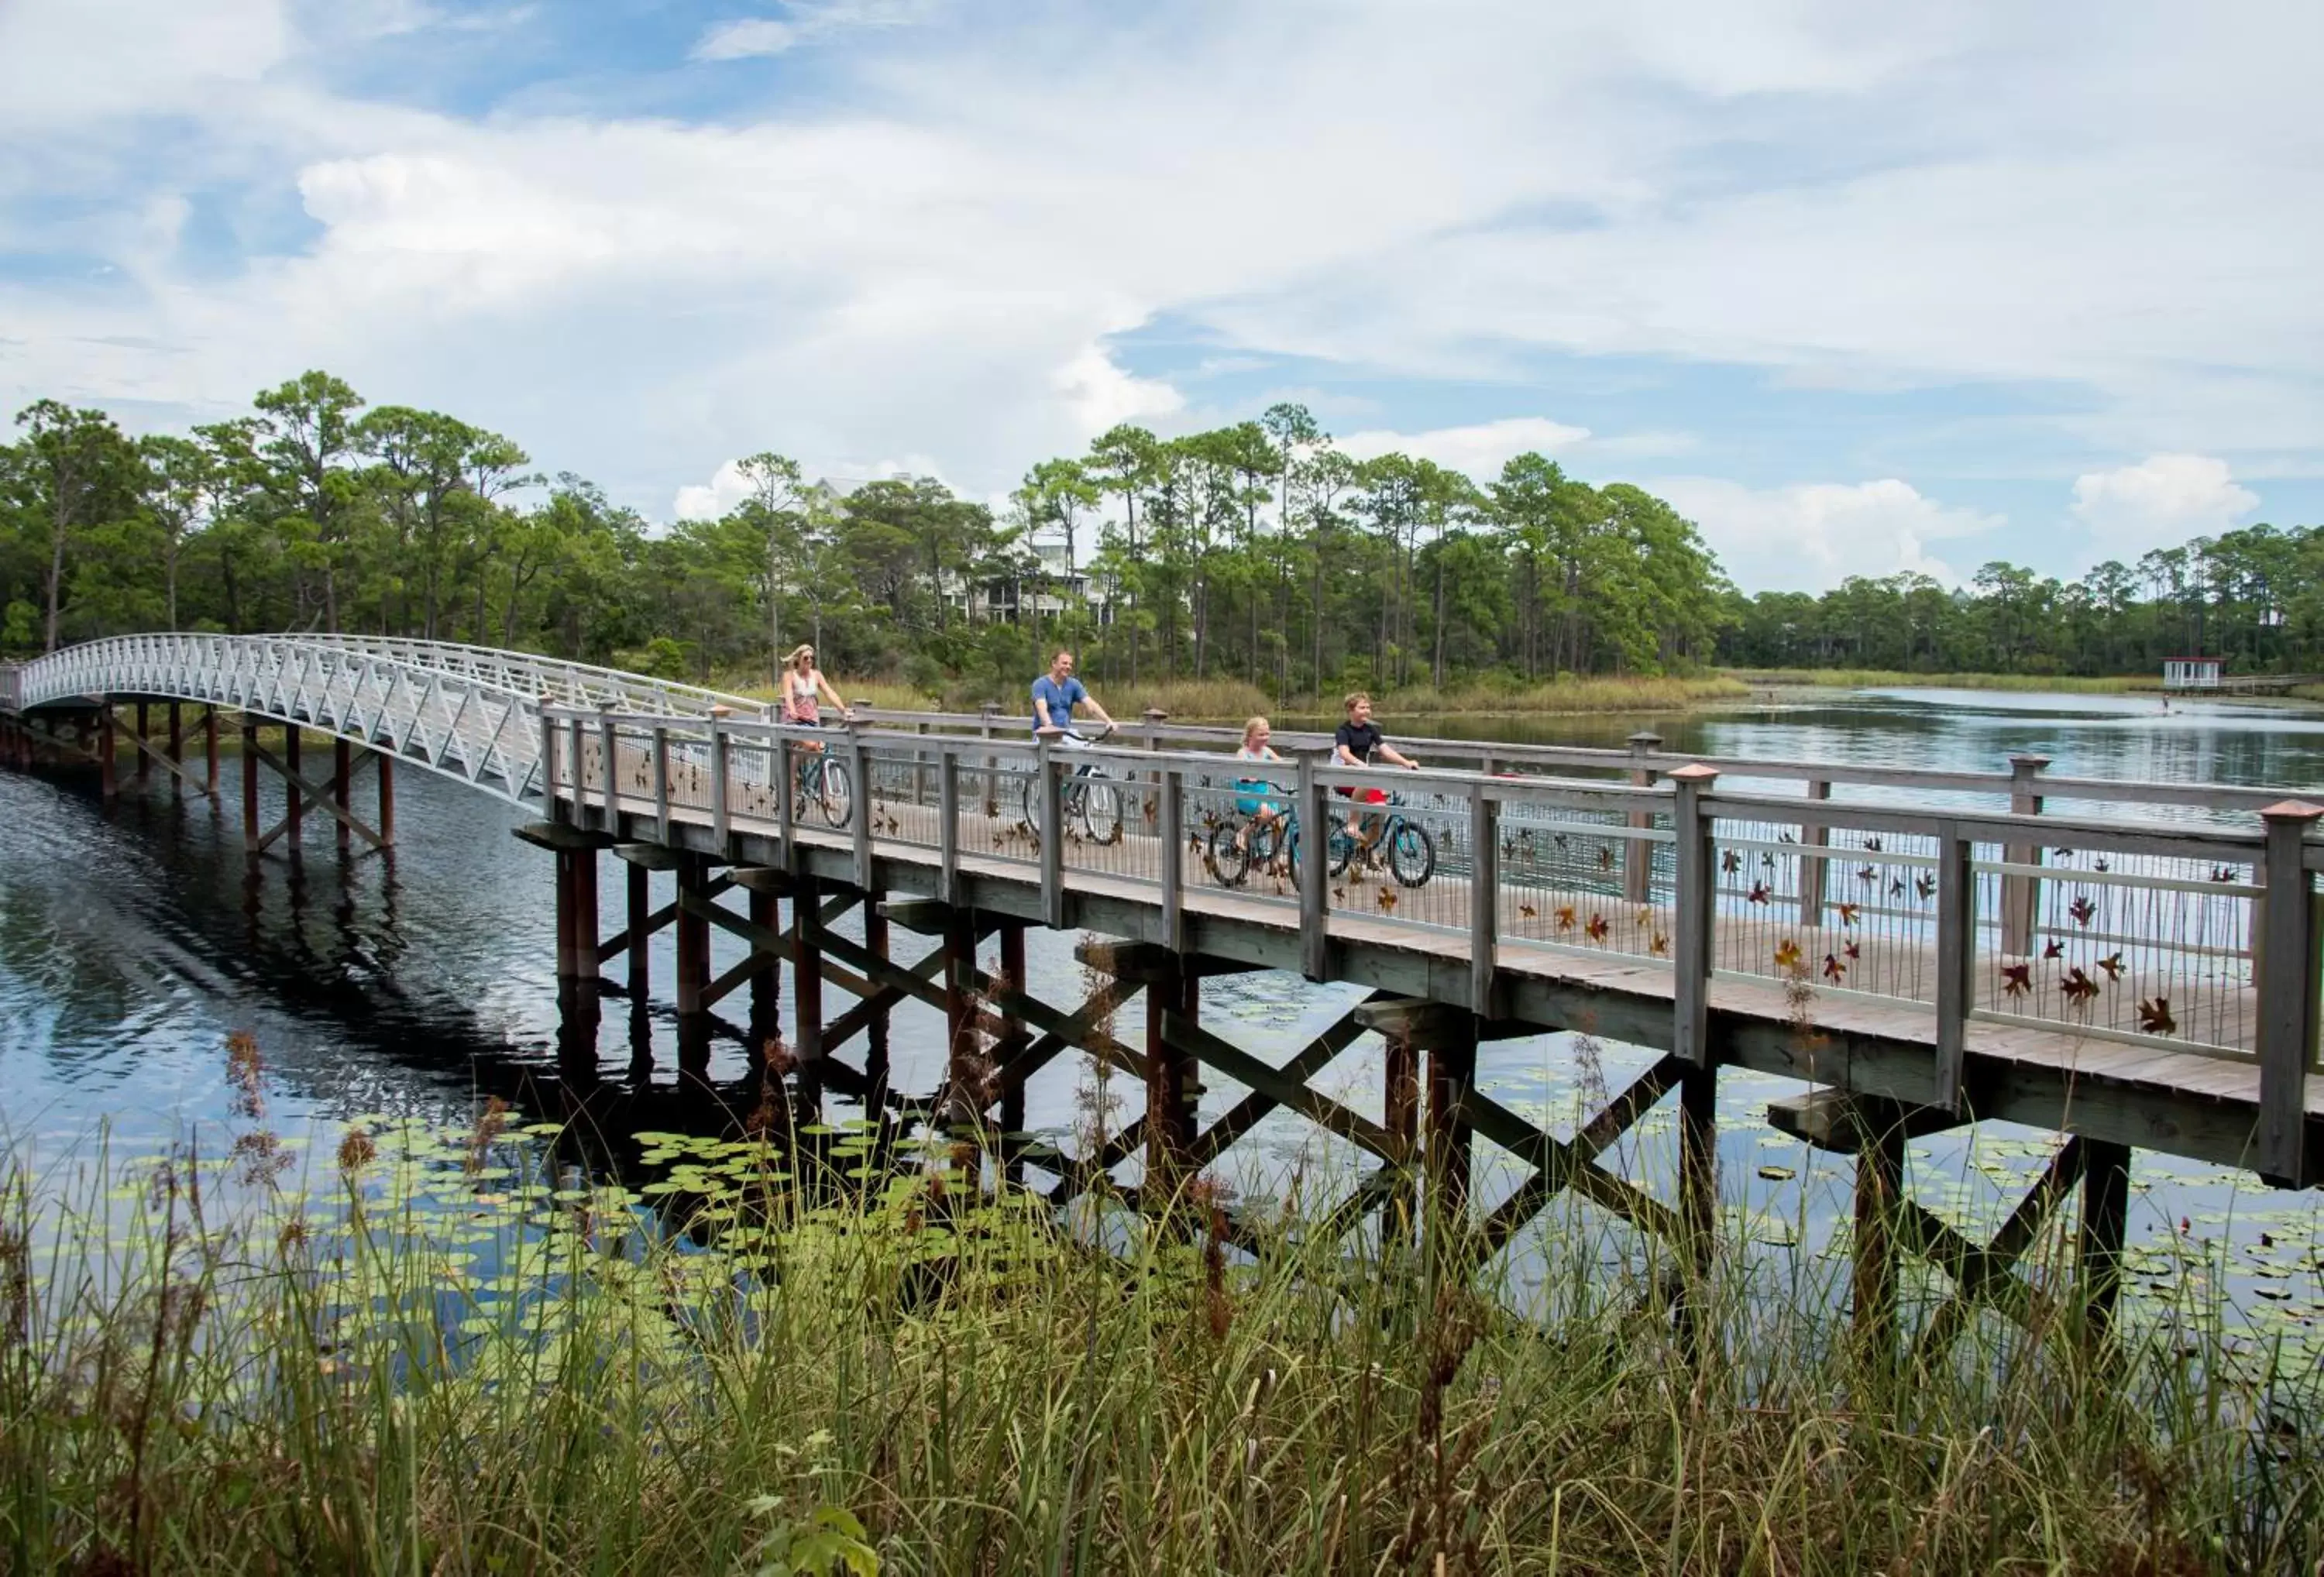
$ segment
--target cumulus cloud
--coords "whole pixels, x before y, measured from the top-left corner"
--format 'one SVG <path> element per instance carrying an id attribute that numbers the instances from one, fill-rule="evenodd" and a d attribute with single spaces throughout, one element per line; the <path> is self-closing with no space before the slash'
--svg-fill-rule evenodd
<path id="1" fill-rule="evenodd" d="M 2092 532 L 2096 551 L 2104 557 L 2130 562 L 2149 549 L 2176 546 L 2198 535 L 2214 535 L 2237 524 L 2259 505 L 2257 495 L 2235 482 L 2225 461 L 2200 455 L 2164 454 L 2112 470 L 2081 475 L 2074 484 L 2073 514 Z"/>
<path id="2" fill-rule="evenodd" d="M 1311 355 L 1360 372 L 1380 408 L 1360 438 L 1395 432 L 1406 379 L 1508 380 L 1505 410 L 1536 410 L 1542 355 L 1732 364 L 1849 387 L 2024 381 L 2081 392 L 2041 417 L 2114 454 L 2269 452 L 2295 466 L 2324 459 L 2324 301 L 2299 261 L 2324 250 L 2324 207 L 2301 72 L 2324 44 L 2324 7 L 2148 13 L 2140 26 L 2089 30 L 2035 8 L 1972 4 L 1874 25 L 1837 0 L 1739 9 L 1713 1 L 1447 7 L 1423 30 L 1388 0 L 1135 13 L 1074 4 L 988 14 L 972 29 L 899 27 L 934 14 L 908 0 L 788 4 L 667 43 L 706 62 L 656 61 L 650 118 L 619 66 L 512 88 L 486 112 L 447 113 L 330 90 L 364 63 L 328 58 L 308 8 L 272 0 L 0 0 L 0 204 L 10 232 L 100 212 L 71 246 L 113 266 L 101 290 L 0 274 L 0 403 L 49 394 L 206 418 L 307 365 L 328 365 L 378 398 L 441 405 L 521 438 L 547 466 L 588 470 L 621 501 L 656 510 L 734 456 L 776 446 L 816 469 L 911 446 L 980 491 L 1122 419 L 1164 421 L 1185 411 L 1178 390 L 1118 349 L 1126 330 L 1167 321 L 1222 357 Z M 1562 392 L 1560 413 L 1396 436 L 1397 445 L 1490 470 L 1506 446 L 1609 459 L 1677 447 L 1665 436 L 1569 437 L 1606 420 Z M 846 29 L 859 49 L 816 51 L 779 99 L 754 106 L 722 81 L 713 118 L 684 119 L 690 77 L 748 79 L 718 63 Z M 216 235 L 222 189 L 296 217 L 291 239 L 227 260 L 187 255 L 181 236 Z M 1816 458 L 1792 475 L 1885 475 Z M 1942 537 L 1904 511 L 1914 550 Z M 586 15 L 540 8 L 577 37 Z M 1958 114 L 1972 70 L 1981 114 Z"/>
<path id="3" fill-rule="evenodd" d="M 1756 490 L 1722 478 L 1670 477 L 1645 484 L 1696 522 L 1736 584 L 1748 592 L 1774 589 L 1821 591 L 1852 576 L 1881 576 L 1913 570 L 1953 586 L 1963 578 L 1955 567 L 1928 552 L 1930 543 L 1980 536 L 2005 524 L 2000 516 L 1939 503 L 1900 479 L 1890 478 L 1852 484 L 1818 483 Z"/>
<path id="4" fill-rule="evenodd" d="M 1525 417 L 1409 433 L 1374 429 L 1353 433 L 1335 440 L 1336 447 L 1360 461 L 1394 451 L 1411 455 L 1463 473 L 1482 484 L 1493 481 L 1509 458 L 1530 450 L 1552 456 L 1573 449 L 1590 438 L 1589 429 L 1537 417 Z"/>
<path id="5" fill-rule="evenodd" d="M 694 60 L 717 61 L 777 55 L 788 50 L 800 40 L 799 30 L 788 23 L 770 18 L 741 18 L 719 23 L 706 31 L 692 51 Z"/>

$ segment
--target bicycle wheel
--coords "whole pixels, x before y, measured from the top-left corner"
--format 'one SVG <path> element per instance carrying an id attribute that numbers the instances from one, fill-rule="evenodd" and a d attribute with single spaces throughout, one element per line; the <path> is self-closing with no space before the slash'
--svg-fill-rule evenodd
<path id="1" fill-rule="evenodd" d="M 1397 881 L 1406 888 L 1416 888 L 1428 881 L 1434 871 L 1435 853 L 1433 840 L 1425 828 L 1410 822 L 1398 819 L 1388 833 L 1388 862 Z"/>
<path id="2" fill-rule="evenodd" d="M 853 801 L 853 780 L 845 765 L 838 761 L 827 761 L 822 764 L 820 780 L 812 798 L 826 825 L 834 828 L 841 828 L 848 825 Z"/>
<path id="3" fill-rule="evenodd" d="M 1021 823 L 1038 836 L 1041 831 L 1041 799 L 1038 773 L 1028 773 L 1019 779 L 1018 799 Z"/>
<path id="4" fill-rule="evenodd" d="M 1122 831 L 1120 794 L 1117 786 L 1102 776 L 1090 775 L 1082 779 L 1083 787 L 1079 800 L 1079 816 L 1085 835 L 1098 844 L 1111 844 L 1120 840 Z"/>
<path id="5" fill-rule="evenodd" d="M 1344 823 L 1334 819 L 1332 824 L 1327 841 L 1328 868 L 1331 875 L 1336 878 L 1344 875 L 1357 851 L 1357 838 L 1349 833 Z"/>
<path id="6" fill-rule="evenodd" d="M 1209 839 L 1208 851 L 1211 868 L 1222 884 L 1230 887 L 1239 886 L 1244 881 L 1251 863 L 1251 849 L 1246 844 L 1238 844 L 1237 836 L 1248 824 L 1226 821 L 1213 829 Z M 1255 842 L 1256 832 L 1250 835 Z"/>

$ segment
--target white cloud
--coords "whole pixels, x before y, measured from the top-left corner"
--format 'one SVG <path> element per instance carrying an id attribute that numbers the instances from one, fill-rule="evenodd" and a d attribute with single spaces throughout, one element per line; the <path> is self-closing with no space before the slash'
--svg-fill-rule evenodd
<path id="1" fill-rule="evenodd" d="M 1821 591 L 1852 576 L 1880 576 L 1914 570 L 1951 586 L 1964 578 L 1955 567 L 1928 552 L 1929 543 L 1983 535 L 2005 524 L 2000 516 L 1941 504 L 1902 480 L 1889 478 L 1853 484 L 1813 484 L 1757 490 L 1726 479 L 1683 475 L 1644 484 L 1696 522 L 1731 577 L 1746 592 L 1774 589 Z"/>
<path id="2" fill-rule="evenodd" d="M 691 51 L 694 60 L 715 61 L 778 55 L 792 48 L 800 39 L 799 30 L 788 23 L 766 18 L 741 18 L 721 23 L 707 30 Z"/>
<path id="3" fill-rule="evenodd" d="M 2137 25 L 2086 25 L 2112 13 L 1972 3 L 1874 24 L 1840 0 L 1439 7 L 1422 29 L 1404 5 L 995 11 L 972 29 L 905 29 L 927 8 L 890 0 L 774 8 L 718 50 L 847 29 L 862 48 L 816 54 L 813 87 L 753 109 L 720 94 L 715 122 L 686 123 L 682 65 L 651 100 L 664 118 L 588 114 L 586 86 L 511 95 L 488 115 L 437 114 L 329 92 L 319 82 L 349 66 L 292 30 L 278 0 L 0 0 L 0 197 L 117 270 L 101 291 L 0 274 L 0 405 L 47 394 L 208 418 L 307 365 L 328 365 L 376 398 L 442 406 L 521 438 L 547 467 L 588 471 L 622 502 L 657 509 L 734 456 L 773 446 L 835 475 L 849 457 L 919 452 L 980 493 L 1120 420 L 1192 420 L 1176 389 L 1136 367 L 1113 337 L 1161 318 L 1224 358 L 1312 353 L 1360 371 L 1380 411 L 1337 421 L 1468 466 L 1541 447 L 1577 465 L 1683 448 L 1671 433 L 1572 437 L 1608 423 L 1582 394 L 1554 396 L 1567 424 L 1531 416 L 1403 436 L 1402 379 L 1529 374 L 1540 352 L 1739 363 L 1828 388 L 2026 381 L 2070 392 L 2032 420 L 2107 456 L 2185 451 L 2324 469 L 2324 303 L 2301 260 L 2324 253 L 2324 150 L 2301 75 L 2324 44 L 2324 6 L 2134 6 Z M 303 215 L 314 235 L 233 266 L 189 254 L 222 186 Z M 1922 507 L 1858 503 L 1889 535 L 1828 545 L 1833 562 L 1913 562 L 1956 514 L 1895 483 Z M 1896 460 L 1765 459 L 1793 475 L 1884 475 Z M 1804 508 L 1793 489 L 1716 498 L 1753 521 Z M 1540 409 L 1539 384 L 1508 381 L 1503 410 Z M 1669 425 L 1711 429 L 1701 392 Z M 55 198 L 102 216 L 67 234 Z M 404 0 L 370 0 L 376 16 L 422 16 Z M 558 27 L 588 28 L 578 8 L 542 7 Z"/>
<path id="4" fill-rule="evenodd" d="M 716 519 L 752 494 L 753 485 L 742 471 L 739 459 L 729 459 L 719 466 L 707 484 L 685 484 L 677 490 L 670 507 L 670 518 L 675 521 Z M 809 481 L 829 481 L 844 493 L 861 483 L 902 477 L 933 477 L 944 481 L 939 462 L 924 453 L 864 463 L 843 459 L 805 467 Z M 1007 496 L 1001 493 L 988 502 L 998 511 Z"/>
<path id="5" fill-rule="evenodd" d="M 2150 549 L 2176 546 L 2197 535 L 2214 535 L 2233 527 L 2259 506 L 2258 496 L 2235 482 L 2225 461 L 2200 455 L 2163 454 L 2109 471 L 2082 475 L 2075 480 L 2073 512 L 2093 533 L 2095 551 L 2101 557 L 2130 562 Z"/>
<path id="6" fill-rule="evenodd" d="M 1572 449 L 1590 438 L 1588 429 L 1535 416 L 1406 434 L 1378 429 L 1352 433 L 1335 440 L 1335 446 L 1360 461 L 1395 451 L 1426 459 L 1486 484 L 1495 479 L 1508 458 L 1532 450 L 1553 456 Z"/>
<path id="7" fill-rule="evenodd" d="M 1134 377 L 1121 369 L 1104 351 L 1092 344 L 1056 372 L 1052 384 L 1069 401 L 1076 423 L 1090 438 L 1120 423 L 1146 420 L 1176 413 L 1185 401 L 1176 389 L 1166 382 Z"/>

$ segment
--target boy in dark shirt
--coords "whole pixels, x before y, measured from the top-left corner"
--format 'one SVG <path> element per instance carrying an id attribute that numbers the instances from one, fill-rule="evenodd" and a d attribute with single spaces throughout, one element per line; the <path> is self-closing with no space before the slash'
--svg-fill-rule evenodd
<path id="1" fill-rule="evenodd" d="M 1410 770 L 1418 770 L 1418 763 L 1388 744 L 1379 727 L 1372 720 L 1372 703 L 1367 693 L 1359 692 L 1349 695 L 1342 703 L 1347 718 L 1336 730 L 1334 739 L 1334 761 L 1342 766 L 1362 768 L 1381 761 Z M 1388 797 L 1384 790 L 1370 788 L 1361 792 L 1343 787 L 1336 792 L 1368 805 L 1384 803 Z M 1368 848 L 1371 840 L 1361 831 L 1362 812 L 1351 809 L 1345 827 L 1360 848 Z"/>

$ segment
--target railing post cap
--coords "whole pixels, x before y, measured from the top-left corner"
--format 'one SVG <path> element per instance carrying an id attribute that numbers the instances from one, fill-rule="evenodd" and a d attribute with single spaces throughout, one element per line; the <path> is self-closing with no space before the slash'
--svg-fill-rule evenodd
<path id="1" fill-rule="evenodd" d="M 2324 816 L 2324 807 L 2298 799 L 2287 799 L 2263 808 L 2259 813 L 2264 820 L 2272 824 L 2309 824 Z"/>
<path id="2" fill-rule="evenodd" d="M 981 715 L 987 718 L 997 716 L 1001 711 L 1001 703 L 996 700 L 987 700 L 981 703 L 979 708 Z"/>
<path id="3" fill-rule="evenodd" d="M 708 715 L 714 719 L 723 720 L 733 715 L 733 709 L 724 705 L 713 705 L 708 710 Z"/>
<path id="4" fill-rule="evenodd" d="M 2007 759 L 2014 770 L 2022 773 L 2037 773 L 2051 764 L 2052 757 L 2032 752 L 2013 752 Z"/>
<path id="5" fill-rule="evenodd" d="M 1157 724 L 1167 720 L 1170 715 L 1167 711 L 1153 706 L 1148 706 L 1143 709 L 1141 715 L 1148 724 Z"/>
<path id="6" fill-rule="evenodd" d="M 1720 776 L 1720 769 L 1697 761 L 1674 770 L 1664 775 L 1669 780 L 1692 786 L 1706 785 Z"/>
<path id="7" fill-rule="evenodd" d="M 1635 752 L 1649 752 L 1663 742 L 1663 736 L 1654 731 L 1643 729 L 1628 735 L 1628 742 Z"/>

